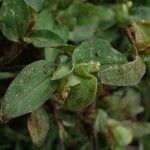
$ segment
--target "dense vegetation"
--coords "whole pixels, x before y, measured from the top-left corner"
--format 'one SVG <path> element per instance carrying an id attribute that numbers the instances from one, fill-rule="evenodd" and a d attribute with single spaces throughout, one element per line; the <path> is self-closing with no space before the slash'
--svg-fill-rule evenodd
<path id="1" fill-rule="evenodd" d="M 126 0 L 0 0 L 0 128 L 0 150 L 104 150 L 150 150 L 150 56 L 150 0 L 136 0 L 132 1 Z"/>

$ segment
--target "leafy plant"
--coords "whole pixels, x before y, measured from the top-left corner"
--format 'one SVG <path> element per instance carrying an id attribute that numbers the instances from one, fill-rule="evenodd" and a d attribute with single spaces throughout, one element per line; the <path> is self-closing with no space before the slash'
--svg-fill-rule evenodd
<path id="1" fill-rule="evenodd" d="M 41 150 L 56 149 L 84 149 L 122 150 L 136 148 L 147 150 L 149 145 L 150 125 L 149 121 L 150 115 L 149 109 L 150 65 L 149 47 L 150 41 L 150 22 L 149 13 L 150 1 L 146 0 L 141 2 L 143 6 L 136 2 L 121 0 L 116 3 L 112 1 L 76 0 L 55 0 L 1 0 L 0 19 L 1 38 L 0 45 L 2 48 L 2 57 L 0 57 L 0 79 L 2 90 L 0 102 L 0 119 L 2 127 L 0 130 L 0 149 L 5 150 L 10 149 L 21 150 L 26 149 L 33 150 L 37 149 Z M 16 69 L 20 64 L 21 68 Z M 30 134 L 27 134 L 27 127 Z M 34 144 L 31 143 L 30 136 L 32 140 Z"/>

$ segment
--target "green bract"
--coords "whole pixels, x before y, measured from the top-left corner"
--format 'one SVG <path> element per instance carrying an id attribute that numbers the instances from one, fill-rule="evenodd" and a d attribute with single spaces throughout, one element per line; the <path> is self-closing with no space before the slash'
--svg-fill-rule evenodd
<path id="1" fill-rule="evenodd" d="M 64 108 L 69 109 L 81 109 L 86 107 L 91 104 L 94 100 L 96 95 L 97 86 L 97 82 L 96 78 L 92 76 L 93 77 L 86 79 L 82 79 L 81 77 L 81 83 L 77 85 L 72 87 L 69 92 L 67 98 L 65 100 L 65 104 L 63 106 Z"/>

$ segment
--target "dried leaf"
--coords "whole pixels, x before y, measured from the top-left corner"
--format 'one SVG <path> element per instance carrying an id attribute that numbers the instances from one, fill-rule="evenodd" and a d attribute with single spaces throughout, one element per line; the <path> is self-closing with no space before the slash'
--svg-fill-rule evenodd
<path id="1" fill-rule="evenodd" d="M 37 146 L 41 146 L 44 142 L 47 136 L 47 134 L 49 130 L 49 118 L 46 112 L 43 108 L 38 108 L 40 109 L 36 110 L 29 115 L 31 116 L 29 116 L 27 124 L 30 136 L 31 136 L 33 143 L 37 145 Z"/>

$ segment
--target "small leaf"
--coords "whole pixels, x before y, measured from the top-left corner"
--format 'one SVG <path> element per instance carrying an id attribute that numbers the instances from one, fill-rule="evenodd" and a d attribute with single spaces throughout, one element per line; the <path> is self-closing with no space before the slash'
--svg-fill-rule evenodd
<path id="1" fill-rule="evenodd" d="M 69 27 L 70 31 L 71 30 L 75 27 L 76 23 L 76 18 L 71 16 L 67 11 L 60 11 L 58 14 L 57 18 L 56 18 L 58 22 L 61 26 L 65 26 Z"/>
<path id="2" fill-rule="evenodd" d="M 126 25 L 128 23 L 129 19 L 129 9 L 127 5 L 125 4 L 119 4 L 121 5 L 116 5 L 115 9 L 116 15 L 116 19 L 119 24 L 124 25 L 125 24 Z"/>
<path id="3" fill-rule="evenodd" d="M 73 74 L 71 74 L 66 77 L 62 79 L 64 80 L 61 80 L 59 90 L 60 91 L 62 100 L 66 100 L 68 97 L 71 87 L 75 86 L 81 83 L 81 81 L 79 77 Z"/>
<path id="4" fill-rule="evenodd" d="M 30 43 L 31 43 L 36 47 L 50 47 L 59 45 L 64 44 L 64 41 L 55 33 L 51 31 L 47 30 L 38 30 L 36 31 L 32 34 L 30 38 L 24 38 L 25 42 Z"/>
<path id="5" fill-rule="evenodd" d="M 2 105 L 2 114 L 4 119 L 9 119 L 20 116 L 33 111 L 34 110 L 38 108 L 45 103 L 45 102 L 51 95 L 55 90 L 56 88 L 56 83 L 50 79 L 53 72 L 53 68 L 52 65 L 45 60 L 41 60 L 28 65 L 20 72 L 10 85 L 4 97 L 4 101 Z"/>
<path id="6" fill-rule="evenodd" d="M 65 86 L 70 87 L 72 87 L 79 84 L 81 81 L 79 77 L 73 74 L 69 75 L 65 80 L 67 80 L 66 84 L 65 85 Z"/>
<path id="7" fill-rule="evenodd" d="M 102 22 L 109 21 L 113 21 L 115 16 L 114 11 L 113 13 L 112 9 L 99 5 L 97 6 L 90 3 L 84 3 L 81 1 L 77 1 L 79 2 L 74 3 L 71 5 L 70 6 L 67 11 L 68 11 L 68 12 L 71 16 L 76 17 L 77 21 L 77 25 L 85 25 L 89 24 L 89 22 L 95 23 Z"/>
<path id="8" fill-rule="evenodd" d="M 1 17 L 0 15 L 1 25 L 1 29 L 4 35 L 10 40 L 16 42 L 18 42 L 20 38 L 23 38 L 28 28 L 30 19 L 30 15 L 29 10 L 24 1 L 25 0 L 5 0 L 4 2 L 3 0 L 2 6 L 0 11 Z"/>
<path id="9" fill-rule="evenodd" d="M 119 65 L 115 65 L 103 70 L 100 74 L 101 78 L 101 83 L 109 85 L 122 86 L 126 86 L 138 84 L 145 73 L 145 65 L 140 57 L 137 56 L 135 60 L 132 62 L 127 63 L 125 64 Z"/>
<path id="10" fill-rule="evenodd" d="M 69 60 L 69 57 L 65 55 L 61 55 L 59 59 L 60 59 L 60 63 L 53 74 L 52 79 L 53 80 L 57 80 L 63 78 L 68 75 L 72 72 L 74 68 L 74 64 L 70 58 Z"/>
<path id="11" fill-rule="evenodd" d="M 47 134 L 49 130 L 49 118 L 46 112 L 43 108 L 38 108 L 40 109 L 33 111 L 35 112 L 32 112 L 28 119 L 27 125 L 28 127 L 29 133 L 32 139 L 33 143 L 37 145 L 37 146 L 41 146 L 44 142 L 47 136 Z"/>
<path id="12" fill-rule="evenodd" d="M 97 72 L 100 68 L 100 63 L 99 62 L 95 62 L 91 61 L 90 63 L 81 63 L 76 65 L 74 70 L 75 74 L 76 74 L 82 77 L 83 78 L 91 77 L 91 76 L 90 72 L 91 73 Z"/>
<path id="13" fill-rule="evenodd" d="M 132 131 L 135 138 L 142 138 L 142 137 L 150 134 L 150 123 L 148 122 L 135 122 L 127 121 L 125 122 L 126 121 L 122 122 L 122 125 L 126 127 Z"/>
<path id="14" fill-rule="evenodd" d="M 98 132 L 105 130 L 104 129 L 107 125 L 108 120 L 109 118 L 107 114 L 104 110 L 100 109 L 99 108 L 98 112 L 94 125 L 95 130 Z"/>
<path id="15" fill-rule="evenodd" d="M 82 79 L 81 77 L 81 83 L 75 86 L 73 86 L 69 92 L 69 94 L 63 106 L 64 108 L 69 109 L 82 109 L 88 106 L 92 103 L 95 98 L 96 93 L 97 89 L 97 79 L 91 75 L 91 78 L 86 79 Z"/>
<path id="16" fill-rule="evenodd" d="M 124 146 L 130 144 L 133 138 L 133 136 L 132 131 L 122 126 L 117 126 L 113 127 L 113 134 L 115 141 L 117 144 L 117 145 Z"/>
<path id="17" fill-rule="evenodd" d="M 92 61 L 97 62 L 98 62 L 102 65 L 117 64 L 121 64 L 126 62 L 126 60 L 125 56 L 113 48 L 109 43 L 104 40 L 98 39 L 95 38 L 84 42 L 75 49 L 73 55 L 73 59 L 74 59 L 76 63 L 82 63 L 80 62 L 88 63 Z"/>
<path id="18" fill-rule="evenodd" d="M 31 7 L 37 11 L 39 11 L 42 7 L 42 3 L 43 5 L 44 0 L 25 0 L 26 3 Z"/>
<path id="19" fill-rule="evenodd" d="M 65 62 L 67 63 L 64 63 L 58 66 L 58 67 L 54 73 L 53 72 L 52 80 L 57 80 L 63 78 L 72 72 L 74 67 L 73 66 L 70 62 Z"/>

